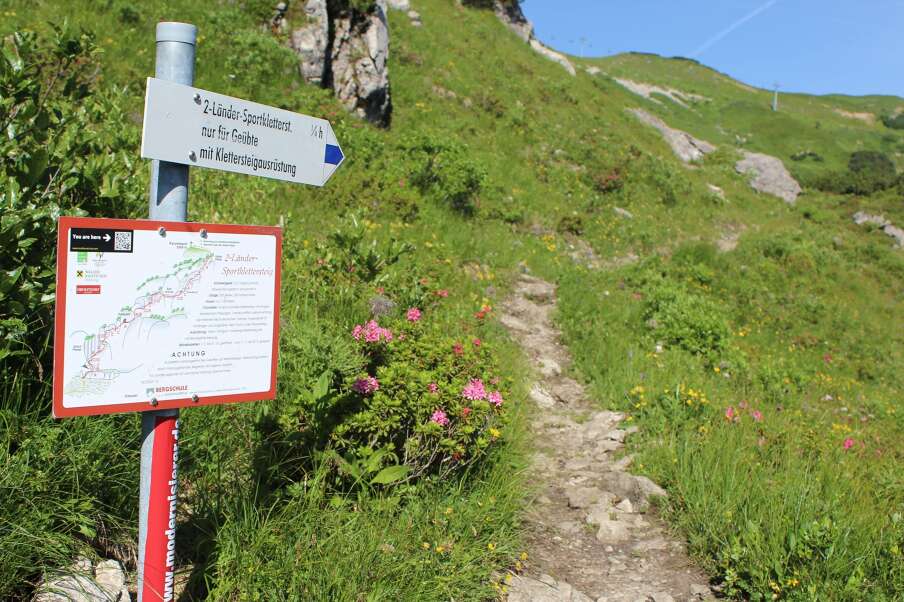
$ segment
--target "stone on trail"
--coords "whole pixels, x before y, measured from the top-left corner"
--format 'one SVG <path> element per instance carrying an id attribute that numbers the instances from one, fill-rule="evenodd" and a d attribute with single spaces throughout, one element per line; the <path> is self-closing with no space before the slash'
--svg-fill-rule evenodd
<path id="1" fill-rule="evenodd" d="M 651 496 L 667 497 L 667 493 L 647 477 L 639 475 L 634 475 L 623 472 L 611 472 L 604 476 L 603 481 L 606 488 L 622 498 L 627 498 L 631 499 L 632 503 L 642 507 L 647 504 Z"/>
<path id="2" fill-rule="evenodd" d="M 512 330 L 516 330 L 520 332 L 530 332 L 531 330 L 529 326 L 522 320 L 512 315 L 506 314 L 502 314 L 499 319 L 503 325 Z"/>
<path id="3" fill-rule="evenodd" d="M 542 575 L 537 579 L 516 575 L 510 584 L 509 589 L 508 602 L 593 602 L 593 600 L 564 581 L 558 582 L 549 575 Z"/>
<path id="4" fill-rule="evenodd" d="M 579 509 L 587 508 L 602 500 L 613 497 L 611 493 L 605 493 L 598 489 L 593 487 L 576 487 L 572 489 L 566 490 L 565 494 L 570 508 Z"/>
<path id="5" fill-rule="evenodd" d="M 623 543 L 629 540 L 631 536 L 629 525 L 625 521 L 606 519 L 598 523 L 598 529 L 596 535 L 596 539 L 601 542 L 607 544 L 616 544 Z"/>
<path id="6" fill-rule="evenodd" d="M 706 586 L 698 584 L 690 584 L 690 594 L 695 597 L 699 599 L 704 599 L 710 596 L 711 594 L 710 588 Z"/>
<path id="7" fill-rule="evenodd" d="M 618 504 L 616 504 L 615 508 L 620 511 L 629 514 L 634 513 L 634 508 L 629 498 L 626 498 L 621 500 Z"/>
<path id="8" fill-rule="evenodd" d="M 539 357 L 540 369 L 540 373 L 545 377 L 551 377 L 558 376 L 562 373 L 562 368 L 556 360 L 546 357 Z"/>
<path id="9" fill-rule="evenodd" d="M 543 408 L 553 408 L 556 404 L 555 399 L 544 389 L 538 383 L 534 383 L 529 394 L 530 398 L 539 406 Z"/>

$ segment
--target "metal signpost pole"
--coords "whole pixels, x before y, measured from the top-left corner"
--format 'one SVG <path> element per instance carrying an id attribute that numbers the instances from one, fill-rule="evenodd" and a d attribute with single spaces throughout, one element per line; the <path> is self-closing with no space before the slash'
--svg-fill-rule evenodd
<path id="1" fill-rule="evenodd" d="M 146 411 L 142 413 L 142 433 L 140 483 L 138 572 L 137 588 L 139 602 L 169 601 L 173 599 L 176 494 L 177 486 L 179 409 Z M 197 28 L 190 24 L 170 22 L 158 23 L 156 30 L 156 78 L 191 86 L 194 79 L 194 63 Z M 151 165 L 149 215 L 151 219 L 170 221 L 186 221 L 189 179 L 189 166 L 154 160 Z M 160 236 L 165 236 L 165 231 L 161 229 Z"/>

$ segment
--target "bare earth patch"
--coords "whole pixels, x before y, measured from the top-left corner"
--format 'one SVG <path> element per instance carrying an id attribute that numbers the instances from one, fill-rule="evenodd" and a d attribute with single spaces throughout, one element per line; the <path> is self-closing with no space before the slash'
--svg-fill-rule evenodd
<path id="1" fill-rule="evenodd" d="M 628 472 L 632 457 L 616 458 L 634 428 L 624 428 L 622 413 L 597 410 L 588 398 L 583 386 L 565 374 L 571 358 L 550 318 L 556 303 L 553 284 L 522 274 L 512 297 L 504 305 L 500 319 L 535 364 L 539 378 L 530 392 L 538 408 L 532 427 L 535 453 L 530 471 L 539 489 L 526 518 L 531 565 L 525 574 L 513 577 L 508 602 L 678 602 L 713 598 L 705 575 L 689 560 L 683 544 L 670 535 L 663 523 L 650 510 L 650 499 L 667 493 L 649 479 Z"/>
<path id="2" fill-rule="evenodd" d="M 833 110 L 841 116 L 862 121 L 869 124 L 875 124 L 876 120 L 875 114 L 867 112 L 851 112 L 836 108 Z"/>

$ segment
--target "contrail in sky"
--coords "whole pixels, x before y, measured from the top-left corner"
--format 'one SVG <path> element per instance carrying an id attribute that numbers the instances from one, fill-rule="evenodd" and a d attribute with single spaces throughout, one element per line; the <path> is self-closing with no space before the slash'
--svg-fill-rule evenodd
<path id="1" fill-rule="evenodd" d="M 768 0 L 768 1 L 736 21 L 709 39 L 692 52 L 691 57 L 697 57 L 745 23 L 771 7 L 779 1 L 777 0 Z"/>

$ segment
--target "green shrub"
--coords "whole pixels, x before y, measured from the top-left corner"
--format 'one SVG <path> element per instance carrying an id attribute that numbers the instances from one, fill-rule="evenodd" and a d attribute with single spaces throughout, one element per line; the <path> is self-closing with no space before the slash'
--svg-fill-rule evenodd
<path id="1" fill-rule="evenodd" d="M 656 335 L 669 343 L 677 345 L 692 353 L 709 356 L 720 353 L 725 347 L 729 337 L 729 329 L 719 307 L 702 296 L 691 293 L 677 285 L 669 283 L 661 285 L 652 291 L 647 301 L 644 316 L 645 320 L 654 320 L 656 325 Z"/>
<path id="2" fill-rule="evenodd" d="M 430 195 L 459 212 L 468 215 L 473 214 L 476 208 L 476 199 L 486 179 L 486 168 L 473 156 L 465 145 L 457 141 L 430 134 L 413 137 L 404 142 L 404 150 L 409 155 L 412 166 L 411 178 L 413 184 L 426 194 Z"/>
<path id="3" fill-rule="evenodd" d="M 853 152 L 849 158 L 848 168 L 852 175 L 852 184 L 853 192 L 861 194 L 870 194 L 876 191 L 885 189 L 893 185 L 896 179 L 896 169 L 892 160 L 882 152 L 869 150 Z"/>
<path id="4" fill-rule="evenodd" d="M 899 130 L 904 129 L 904 113 L 900 113 L 893 115 L 886 115 L 882 116 L 882 123 L 887 127 L 891 129 L 895 129 Z"/>
<path id="5" fill-rule="evenodd" d="M 692 186 L 683 169 L 656 156 L 648 156 L 646 162 L 646 168 L 643 172 L 658 194 L 661 202 L 668 207 L 674 207 L 678 205 L 680 200 L 689 196 L 692 191 Z"/>
<path id="6" fill-rule="evenodd" d="M 442 311 L 437 308 L 425 310 L 425 317 L 417 322 L 403 321 L 391 322 L 392 341 L 366 341 L 368 324 L 357 341 L 369 365 L 353 382 L 346 382 L 351 398 L 347 401 L 354 409 L 333 432 L 332 441 L 337 450 L 354 458 L 364 458 L 376 449 L 387 450 L 395 464 L 404 466 L 409 479 L 428 473 L 444 474 L 467 466 L 479 459 L 500 436 L 510 398 L 499 380 L 499 369 L 492 346 L 477 339 L 450 335 L 447 326 L 429 316 L 434 311 Z"/>
<path id="7" fill-rule="evenodd" d="M 0 65 L 0 129 L 6 133 L 0 139 L 0 198 L 0 360 L 4 380 L 20 369 L 28 369 L 39 381 L 49 364 L 48 343 L 55 286 L 56 218 L 62 214 L 132 217 L 143 203 L 143 165 L 135 159 L 138 129 L 130 125 L 116 89 L 104 94 L 95 93 L 95 59 L 97 52 L 92 35 L 54 26 L 50 35 L 40 38 L 31 32 L 18 32 L 4 40 Z"/>
<path id="8" fill-rule="evenodd" d="M 825 160 L 821 155 L 814 151 L 810 150 L 802 150 L 791 155 L 791 159 L 795 161 L 799 161 L 810 160 L 821 163 Z"/>
<path id="9" fill-rule="evenodd" d="M 571 215 L 563 216 L 559 221 L 557 225 L 557 231 L 561 233 L 568 233 L 576 235 L 581 235 L 584 230 L 583 218 L 580 215 L 575 214 Z"/>

